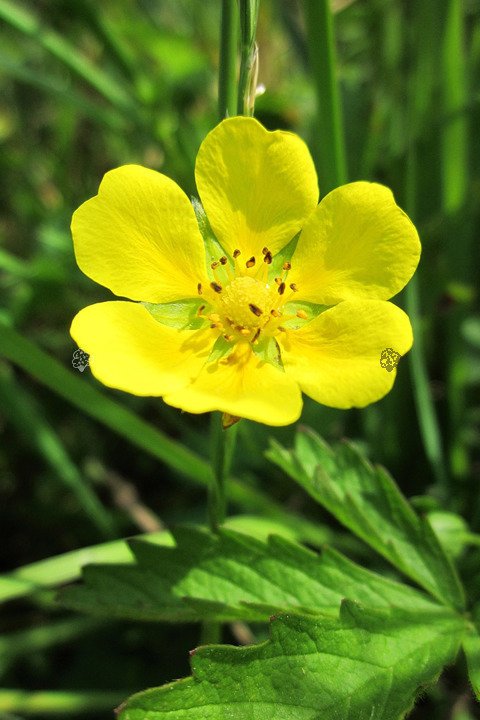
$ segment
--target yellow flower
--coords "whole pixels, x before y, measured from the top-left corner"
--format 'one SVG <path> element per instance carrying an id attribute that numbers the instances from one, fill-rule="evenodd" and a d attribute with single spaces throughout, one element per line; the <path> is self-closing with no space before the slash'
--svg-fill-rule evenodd
<path id="1" fill-rule="evenodd" d="M 379 360 L 385 348 L 404 355 L 412 345 L 412 329 L 405 313 L 387 300 L 401 290 L 413 274 L 419 260 L 420 246 L 417 231 L 384 185 L 357 181 L 330 192 L 318 206 L 317 175 L 306 145 L 295 134 L 267 131 L 253 118 L 237 117 L 224 120 L 206 137 L 199 150 L 195 173 L 201 203 L 192 203 L 174 182 L 160 173 L 131 164 L 106 173 L 97 196 L 84 203 L 73 215 L 72 230 L 78 266 L 90 277 L 129 301 L 102 302 L 82 309 L 73 320 L 71 334 L 79 346 L 90 354 L 90 369 L 102 383 L 137 395 L 162 396 L 166 403 L 195 414 L 215 410 L 273 425 L 286 425 L 300 418 L 303 392 L 319 402 L 336 408 L 362 407 L 383 397 L 392 387 L 397 370 L 386 371 Z"/>

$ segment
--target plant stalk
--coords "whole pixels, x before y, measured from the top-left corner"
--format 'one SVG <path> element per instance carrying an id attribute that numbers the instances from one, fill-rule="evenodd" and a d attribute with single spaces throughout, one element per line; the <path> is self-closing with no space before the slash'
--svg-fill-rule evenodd
<path id="1" fill-rule="evenodd" d="M 304 11 L 311 71 L 317 95 L 317 117 L 315 133 L 320 140 L 318 171 L 322 195 L 347 181 L 347 172 L 340 96 L 337 79 L 334 29 L 330 0 L 304 0 Z"/>
<path id="2" fill-rule="evenodd" d="M 236 115 L 237 99 L 237 62 L 238 40 L 238 12 L 236 0 L 222 0 L 221 32 L 218 95 L 218 112 L 220 121 L 226 117 Z"/>

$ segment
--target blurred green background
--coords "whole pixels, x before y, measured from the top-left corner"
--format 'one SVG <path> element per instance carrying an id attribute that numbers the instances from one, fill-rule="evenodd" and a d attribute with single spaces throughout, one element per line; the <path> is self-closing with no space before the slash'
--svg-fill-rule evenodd
<path id="1" fill-rule="evenodd" d="M 216 123 L 221 2 L 186 0 L 22 0 L 0 0 L 0 438 L 0 549 L 3 572 L 82 547 L 183 521 L 204 522 L 210 441 L 207 418 L 183 414 L 158 400 L 132 397 L 103 387 L 70 365 L 75 347 L 67 332 L 73 315 L 88 303 L 111 298 L 110 293 L 83 276 L 75 264 L 69 229 L 72 210 L 94 193 L 105 171 L 124 163 L 140 163 L 171 176 L 190 194 L 195 193 L 193 167 L 200 141 Z M 366 449 L 371 460 L 384 464 L 421 510 L 443 507 L 463 515 L 473 531 L 480 532 L 480 318 L 478 305 L 480 180 L 480 2 L 476 0 L 337 0 L 333 6 L 348 178 L 387 183 L 419 227 L 424 252 L 415 283 L 394 300 L 409 311 L 416 333 L 415 351 L 401 362 L 395 387 L 388 397 L 364 411 L 335 411 L 306 400 L 303 420 L 330 440 L 351 437 Z M 111 716 L 110 709 L 129 693 L 188 674 L 188 651 L 200 642 L 198 627 L 172 628 L 77 618 L 55 606 L 52 592 L 42 590 L 5 604 L 0 619 L 0 685 L 25 691 L 21 696 L 0 689 L 0 717 Z M 255 115 L 268 129 L 285 128 L 299 133 L 310 146 L 318 167 L 321 189 L 331 186 L 321 125 L 321 83 L 315 73 L 315 30 L 311 25 L 311 0 L 262 0 L 257 35 L 260 57 L 259 81 L 266 89 L 257 99 Z M 295 428 L 274 429 L 243 421 L 240 426 L 231 514 L 260 514 L 280 522 L 309 544 L 346 542 L 331 521 L 262 456 L 272 435 L 290 444 Z M 476 718 L 454 671 L 420 705 L 414 717 L 445 718 L 453 698 L 459 696 L 453 720 Z M 479 554 L 473 549 L 459 559 L 474 599 L 480 596 Z M 227 629 L 225 640 L 236 641 Z"/>

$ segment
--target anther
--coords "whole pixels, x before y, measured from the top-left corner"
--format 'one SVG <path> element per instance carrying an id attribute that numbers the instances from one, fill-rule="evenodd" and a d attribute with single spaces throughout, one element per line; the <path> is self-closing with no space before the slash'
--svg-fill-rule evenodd
<path id="1" fill-rule="evenodd" d="M 307 319 L 308 317 L 307 313 L 303 310 L 299 309 L 301 310 L 297 310 L 296 315 L 298 318 L 303 319 Z"/>
<path id="2" fill-rule="evenodd" d="M 225 265 L 226 265 L 228 261 L 226 256 L 222 256 L 219 260 L 219 263 L 224 266 Z"/>
<path id="3" fill-rule="evenodd" d="M 283 326 L 279 326 L 278 329 L 278 330 L 282 332 L 286 332 L 286 330 Z"/>
<path id="4" fill-rule="evenodd" d="M 217 266 L 218 268 L 219 262 L 217 261 L 215 261 L 211 263 L 211 268 L 212 270 L 216 268 Z"/>
<path id="5" fill-rule="evenodd" d="M 275 278 L 275 282 L 277 285 L 281 285 L 283 281 L 282 282 L 282 278 L 278 277 Z"/>
<path id="6" fill-rule="evenodd" d="M 221 293 L 222 291 L 222 287 L 219 283 L 215 282 L 211 282 L 210 285 L 211 288 L 217 293 Z"/>
<path id="7" fill-rule="evenodd" d="M 283 270 L 287 271 L 291 269 L 291 263 L 287 261 L 283 265 Z"/>
<path id="8" fill-rule="evenodd" d="M 198 283 L 197 287 L 197 291 L 200 296 L 202 293 L 202 284 L 200 283 Z"/>
<path id="9" fill-rule="evenodd" d="M 271 315 L 276 318 L 281 317 L 282 313 L 278 310 L 276 309 L 272 309 L 271 311 Z"/>
<path id="10" fill-rule="evenodd" d="M 261 331 L 261 328 L 258 328 L 251 342 L 252 344 L 256 344 Z"/>
<path id="11" fill-rule="evenodd" d="M 264 256 L 264 262 L 267 264 L 271 264 L 273 259 L 272 253 L 269 251 L 267 251 Z"/>
<path id="12" fill-rule="evenodd" d="M 298 292 L 298 289 L 295 283 L 291 283 L 289 286 L 292 291 L 294 292 Z"/>
<path id="13" fill-rule="evenodd" d="M 278 293 L 281 295 L 283 295 L 285 291 L 285 286 L 286 288 L 285 282 L 281 282 L 278 288 Z"/>
<path id="14" fill-rule="evenodd" d="M 256 261 L 254 256 L 252 256 L 246 263 L 246 267 L 249 268 L 253 267 L 255 265 Z"/>
<path id="15" fill-rule="evenodd" d="M 269 252 L 268 248 L 265 246 L 262 250 L 262 254 L 265 255 Z"/>
<path id="16" fill-rule="evenodd" d="M 242 252 L 238 249 L 235 249 L 233 252 L 233 258 L 236 259 L 241 253 Z"/>
<path id="17" fill-rule="evenodd" d="M 262 315 L 263 311 L 257 306 L 252 303 L 250 303 L 249 306 L 249 308 L 253 314 L 259 317 Z"/>
<path id="18" fill-rule="evenodd" d="M 251 335 L 250 334 L 251 331 L 247 328 L 244 328 L 244 327 L 240 329 L 240 333 L 245 336 Z"/>
<path id="19" fill-rule="evenodd" d="M 217 314 L 217 313 L 213 313 L 209 315 L 209 319 L 214 323 L 219 323 L 220 321 L 220 315 Z"/>
<path id="20" fill-rule="evenodd" d="M 197 311 L 197 316 L 201 316 L 201 315 L 205 309 L 206 306 L 204 305 L 200 305 Z"/>
<path id="21" fill-rule="evenodd" d="M 231 342 L 233 341 L 235 336 L 230 334 L 231 335 L 226 334 L 222 336 L 224 337 L 224 338 L 227 342 Z"/>

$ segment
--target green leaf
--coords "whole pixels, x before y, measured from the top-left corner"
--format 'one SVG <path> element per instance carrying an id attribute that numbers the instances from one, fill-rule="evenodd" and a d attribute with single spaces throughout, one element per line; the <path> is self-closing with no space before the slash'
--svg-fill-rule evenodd
<path id="1" fill-rule="evenodd" d="M 223 530 L 218 537 L 198 528 L 178 528 L 174 533 L 175 547 L 162 547 L 135 540 L 130 545 L 136 560 L 134 564 L 122 565 L 116 564 L 88 566 L 84 570 L 85 585 L 66 588 L 61 594 L 61 601 L 70 608 L 102 615 L 156 621 L 189 621 L 212 619 L 224 621 L 245 620 L 267 621 L 271 614 L 286 610 L 307 614 L 329 614 L 336 616 L 342 599 L 346 597 L 375 608 L 401 607 L 428 614 L 437 612 L 439 607 L 420 592 L 399 583 L 385 579 L 360 567 L 333 550 L 327 549 L 320 556 L 285 538 L 270 536 L 267 543 L 230 530 Z"/>
<path id="2" fill-rule="evenodd" d="M 396 568 L 415 581 L 443 603 L 460 610 L 464 607 L 463 589 L 451 561 L 443 549 L 427 520 L 417 516 L 392 479 L 385 470 L 371 466 L 354 446 L 345 443 L 334 451 L 317 435 L 312 431 L 305 429 L 297 434 L 295 448 L 292 452 L 274 442 L 267 456 L 281 467 L 311 495 L 344 525 L 393 564 Z"/>
<path id="3" fill-rule="evenodd" d="M 119 720 L 251 720 L 264 717 L 287 720 L 400 720 L 412 705 L 420 686 L 433 682 L 444 666 L 454 660 L 464 626 L 463 621 L 446 609 L 431 616 L 427 623 L 415 614 L 400 609 L 376 611 L 364 609 L 352 602 L 344 601 L 338 618 L 309 618 L 286 614 L 272 620 L 270 641 L 246 648 L 222 646 L 203 646 L 193 652 L 192 665 L 193 677 L 137 694 L 128 700 L 119 715 Z"/>
<path id="4" fill-rule="evenodd" d="M 480 700 L 480 636 L 476 628 L 472 627 L 468 633 L 464 638 L 462 647 L 466 658 L 469 678 L 474 692 L 478 700 Z"/>
<path id="5" fill-rule="evenodd" d="M 0 576 L 0 603 L 26 596 L 39 590 L 50 588 L 60 584 L 73 581 L 79 578 L 84 565 L 95 562 L 108 563 L 124 563 L 133 562 L 132 554 L 125 540 L 118 540 L 110 542 L 83 548 L 39 561 L 16 569 L 9 573 Z M 169 545 L 173 542 L 170 533 L 163 531 L 157 533 L 151 533 L 145 536 L 140 536 L 147 542 Z"/>

